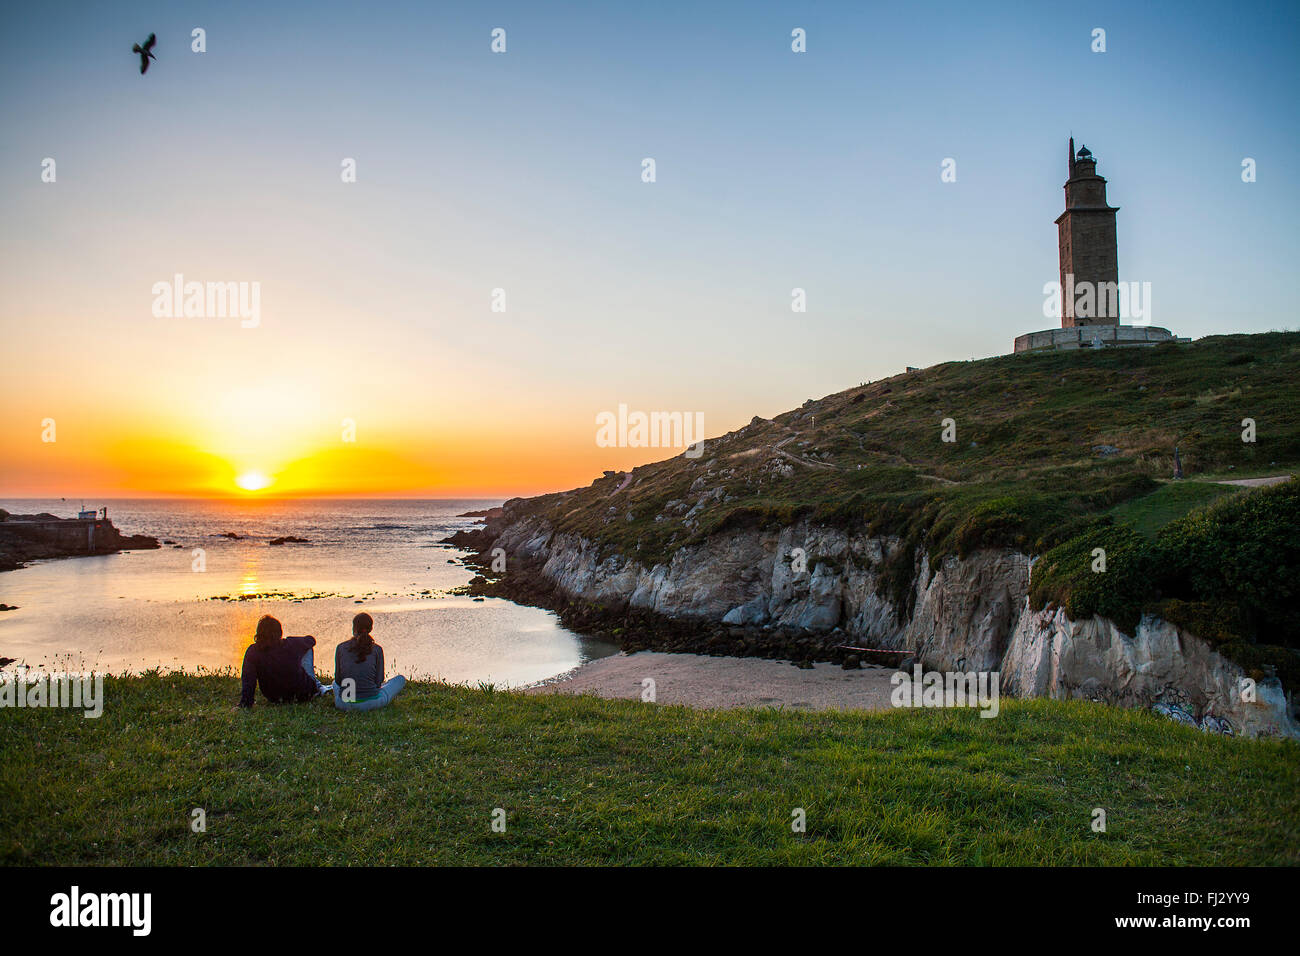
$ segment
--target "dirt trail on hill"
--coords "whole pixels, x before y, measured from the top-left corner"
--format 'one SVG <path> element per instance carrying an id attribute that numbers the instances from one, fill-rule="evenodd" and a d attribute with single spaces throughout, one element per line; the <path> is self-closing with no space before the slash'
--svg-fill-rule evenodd
<path id="1" fill-rule="evenodd" d="M 1281 475 L 1279 476 L 1217 481 L 1216 483 L 1246 487 L 1264 487 L 1283 483 L 1294 477 L 1290 475 Z"/>

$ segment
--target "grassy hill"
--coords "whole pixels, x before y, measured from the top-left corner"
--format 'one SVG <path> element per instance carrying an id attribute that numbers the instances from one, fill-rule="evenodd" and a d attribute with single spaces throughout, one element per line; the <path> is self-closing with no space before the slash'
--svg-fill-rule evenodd
<path id="1" fill-rule="evenodd" d="M 1280 586 L 1238 605 L 1233 574 L 1220 574 L 1203 596 L 1192 582 L 1215 578 L 1210 568 L 1181 565 L 1183 577 L 1160 583 L 1141 578 L 1191 542 L 1186 527 L 1164 530 L 1178 519 L 1221 500 L 1220 524 L 1246 536 L 1263 534 L 1274 554 L 1257 554 L 1247 541 L 1233 553 L 1274 584 L 1288 575 L 1300 579 L 1300 511 L 1295 492 L 1274 495 L 1272 510 L 1230 520 L 1225 516 L 1259 493 L 1213 482 L 1224 478 L 1294 473 L 1300 466 L 1300 332 L 1206 337 L 1194 343 L 1147 348 L 1026 354 L 943 364 L 808 401 L 800 408 L 707 441 L 701 458 L 676 457 L 596 480 L 590 487 L 507 504 L 511 517 L 541 516 L 559 531 L 578 532 L 607 551 L 653 564 L 667 559 L 675 549 L 732 527 L 782 527 L 799 519 L 901 537 L 910 545 L 885 575 L 896 601 L 905 606 L 913 581 L 912 551 L 924 547 L 932 561 L 984 547 L 1013 547 L 1039 556 L 1054 552 L 1055 576 L 1037 597 L 1068 603 L 1073 590 L 1086 584 L 1117 590 L 1115 600 L 1074 604 L 1109 609 L 1131 626 L 1143 610 L 1160 609 L 1180 623 L 1209 631 L 1226 645 L 1300 646 L 1298 619 L 1281 608 L 1291 589 Z M 1105 541 L 1121 552 L 1116 572 L 1101 582 L 1083 580 L 1084 557 Z M 1212 540 L 1196 545 L 1197 562 L 1216 562 Z M 1295 654 L 1265 655 L 1272 665 L 1294 670 Z M 1177 446 L 1186 480 L 1172 484 Z M 1245 419 L 1254 421 L 1255 441 L 1242 441 Z M 943 441 L 946 419 L 955 431 L 955 441 Z"/>
<path id="2" fill-rule="evenodd" d="M 1180 448 L 1185 475 L 1277 473 L 1300 466 L 1300 332 L 1208 337 L 1191 344 L 1138 349 L 1012 355 L 977 361 L 947 363 L 807 401 L 801 408 L 707 441 L 699 460 L 677 457 L 634 469 L 630 485 L 617 492 L 622 476 L 600 478 L 589 488 L 530 499 L 528 511 L 546 515 L 560 529 L 577 531 L 650 561 L 665 557 L 674 547 L 727 526 L 751 522 L 781 526 L 802 515 L 836 524 L 862 523 L 882 531 L 917 531 L 934 555 L 1000 542 L 1041 551 L 1038 542 L 1072 518 L 1094 515 L 1156 490 L 1174 471 L 1174 447 Z M 687 507 L 718 488 L 722 493 L 683 522 Z M 1241 421 L 1249 417 L 1257 423 L 1257 442 L 1243 443 Z M 942 422 L 949 417 L 956 426 L 956 442 L 942 442 Z"/>
<path id="3" fill-rule="evenodd" d="M 1290 742 L 1230 739 L 1173 724 L 1161 717 L 1084 702 L 1003 701 L 997 720 L 960 708 L 870 714 L 763 710 L 705 711 L 585 697 L 533 696 L 416 682 L 388 709 L 364 714 L 338 712 L 328 701 L 237 711 L 238 681 L 232 676 L 153 675 L 106 681 L 104 715 L 96 720 L 58 709 L 0 710 L 0 864 L 176 865 L 655 864 L 1300 865 L 1300 749 Z M 1094 808 L 1106 810 L 1106 833 L 1091 830 Z M 806 833 L 791 831 L 794 809 L 806 811 Z M 194 808 L 205 810 L 206 832 L 191 831 Z M 506 812 L 506 832 L 492 832 L 492 812 Z"/>

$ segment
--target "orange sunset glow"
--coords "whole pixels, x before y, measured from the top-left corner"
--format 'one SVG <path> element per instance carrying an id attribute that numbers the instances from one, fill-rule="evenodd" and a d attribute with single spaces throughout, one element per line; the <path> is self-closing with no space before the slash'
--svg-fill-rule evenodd
<path id="1" fill-rule="evenodd" d="M 103 496 L 108 497 L 511 497 L 585 486 L 607 469 L 625 469 L 673 455 L 673 449 L 599 447 L 596 416 L 625 402 L 639 408 L 703 410 L 706 434 L 717 435 L 781 406 L 758 378 L 732 396 L 701 396 L 698 377 L 674 362 L 670 340 L 648 346 L 646 360 L 655 362 L 653 384 L 630 382 L 616 362 L 597 359 L 586 369 L 577 355 L 537 363 L 538 342 L 505 346 L 475 322 L 443 325 L 438 333 L 405 329 L 399 316 L 363 316 L 346 306 L 314 311 L 315 298 L 278 304 L 268 293 L 259 327 L 191 319 L 156 319 L 148 315 L 148 284 L 126 282 L 107 291 L 104 317 L 55 304 L 16 303 L 41 317 L 22 333 L 27 356 L 0 383 L 0 495 L 11 497 Z M 807 386 L 794 376 L 782 387 L 803 398 Z M 265 274 L 270 267 L 248 266 L 248 272 Z"/>
<path id="2" fill-rule="evenodd" d="M 413 423 L 398 429 L 381 418 L 372 427 L 360 418 L 353 441 L 344 440 L 343 415 L 326 426 L 298 417 L 292 402 L 281 406 L 269 399 L 264 413 L 199 414 L 190 422 L 174 420 L 176 409 L 163 408 L 157 416 L 126 420 L 97 408 L 72 406 L 67 397 L 55 403 L 55 414 L 42 413 L 33 399 L 22 396 L 4 409 L 3 493 L 13 497 L 100 495 L 110 497 L 192 496 L 197 497 L 465 497 L 531 494 L 587 484 L 607 468 L 626 468 L 672 455 L 672 449 L 597 447 L 594 419 L 574 412 L 575 426 L 547 434 L 538 423 L 503 424 L 480 420 L 474 424 Z M 215 404 L 230 410 L 249 400 L 246 395 L 234 391 Z M 43 421 L 54 419 L 54 441 L 42 441 Z"/>

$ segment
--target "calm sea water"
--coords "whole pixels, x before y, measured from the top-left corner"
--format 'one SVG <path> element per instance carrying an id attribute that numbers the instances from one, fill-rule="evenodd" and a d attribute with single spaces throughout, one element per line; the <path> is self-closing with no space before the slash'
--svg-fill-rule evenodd
<path id="1" fill-rule="evenodd" d="M 384 647 L 389 673 L 518 687 L 547 679 L 616 649 L 565 630 L 553 613 L 494 599 L 480 601 L 446 594 L 471 578 L 459 551 L 436 543 L 454 531 L 478 526 L 474 519 L 455 516 L 500 504 L 500 500 L 249 500 L 231 501 L 157 500 L 87 500 L 86 507 L 107 506 L 109 517 L 123 534 L 148 534 L 175 543 L 159 550 L 55 560 L 0 574 L 0 600 L 19 609 L 0 613 L 0 654 L 31 666 L 120 671 L 238 667 L 260 615 L 279 617 L 287 634 L 314 634 L 318 674 L 332 676 L 333 648 L 350 635 L 351 616 L 362 609 L 375 617 L 375 639 Z M 0 500 L 10 512 L 74 516 L 80 501 Z M 289 535 L 309 539 L 307 544 L 269 545 L 270 539 Z"/>

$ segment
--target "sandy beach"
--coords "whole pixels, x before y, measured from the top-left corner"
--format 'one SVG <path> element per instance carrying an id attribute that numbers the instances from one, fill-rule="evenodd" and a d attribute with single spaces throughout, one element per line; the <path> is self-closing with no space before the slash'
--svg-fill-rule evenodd
<path id="1" fill-rule="evenodd" d="M 757 658 L 716 657 L 688 654 L 641 652 L 629 655 L 621 653 L 586 663 L 567 675 L 527 689 L 530 694 L 590 694 L 607 698 L 642 699 L 644 679 L 653 679 L 656 703 L 710 709 L 769 706 L 795 710 L 877 710 L 890 708 L 890 680 L 895 668 L 876 667 L 848 670 L 827 662 L 803 670 L 789 663 Z"/>

